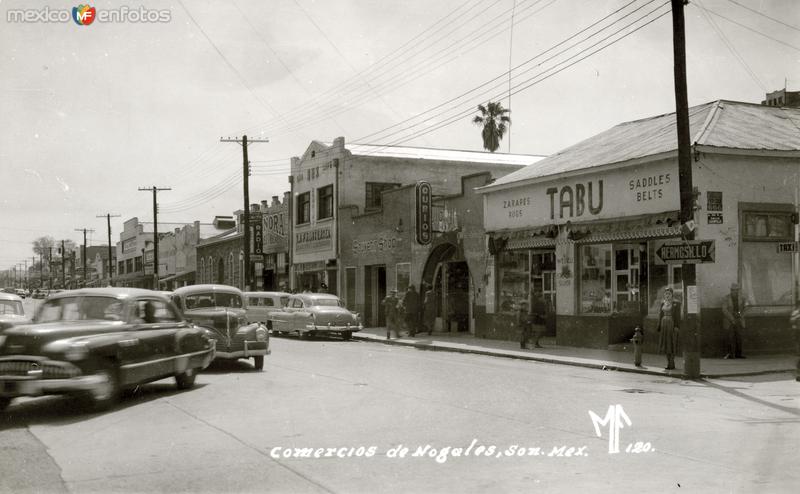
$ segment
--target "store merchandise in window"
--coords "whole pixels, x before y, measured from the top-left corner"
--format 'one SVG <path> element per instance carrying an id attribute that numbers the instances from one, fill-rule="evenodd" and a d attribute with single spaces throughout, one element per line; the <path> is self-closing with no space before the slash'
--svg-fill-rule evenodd
<path id="1" fill-rule="evenodd" d="M 518 309 L 521 303 L 527 303 L 530 291 L 529 282 L 530 280 L 529 251 L 525 250 L 504 251 L 500 256 L 499 262 L 497 267 L 499 275 L 498 286 L 498 298 L 499 308 L 501 312 L 513 312 Z"/>

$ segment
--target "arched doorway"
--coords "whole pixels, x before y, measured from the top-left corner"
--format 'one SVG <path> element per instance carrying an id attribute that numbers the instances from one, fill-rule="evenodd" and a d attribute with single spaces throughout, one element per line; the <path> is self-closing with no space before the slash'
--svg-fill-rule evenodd
<path id="1" fill-rule="evenodd" d="M 463 257 L 462 251 L 454 242 L 445 241 L 434 247 L 429 255 L 423 271 L 422 282 L 433 289 L 435 296 L 436 314 L 435 330 L 442 331 L 449 331 L 470 332 L 474 330 L 472 322 L 472 310 L 473 288 L 468 264 Z"/>

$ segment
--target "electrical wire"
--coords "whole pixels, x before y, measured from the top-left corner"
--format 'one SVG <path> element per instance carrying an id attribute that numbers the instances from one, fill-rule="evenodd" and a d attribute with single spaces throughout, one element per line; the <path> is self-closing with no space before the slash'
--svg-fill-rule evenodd
<path id="1" fill-rule="evenodd" d="M 768 35 L 762 32 L 755 29 L 716 12 L 701 6 L 702 10 L 704 10 L 714 15 L 746 29 L 778 43 L 787 47 L 800 51 L 800 47 L 795 46 Z"/>
<path id="2" fill-rule="evenodd" d="M 784 22 L 778 19 L 774 18 L 754 9 L 743 4 L 735 0 L 728 0 L 729 2 L 734 4 L 740 7 L 750 11 L 760 16 L 773 21 L 787 27 L 795 30 L 800 31 L 800 28 L 797 27 Z"/>

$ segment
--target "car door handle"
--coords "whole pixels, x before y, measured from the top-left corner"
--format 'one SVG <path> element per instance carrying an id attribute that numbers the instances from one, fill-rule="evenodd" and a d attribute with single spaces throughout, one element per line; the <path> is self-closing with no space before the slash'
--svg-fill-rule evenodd
<path id="1" fill-rule="evenodd" d="M 120 346 L 125 347 L 129 347 L 137 345 L 139 342 L 139 340 L 135 338 L 133 339 L 120 340 L 119 344 Z"/>

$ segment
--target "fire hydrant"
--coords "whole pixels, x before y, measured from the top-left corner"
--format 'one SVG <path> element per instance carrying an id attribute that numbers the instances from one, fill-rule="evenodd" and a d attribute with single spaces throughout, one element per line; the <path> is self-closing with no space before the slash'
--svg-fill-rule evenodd
<path id="1" fill-rule="evenodd" d="M 643 334 L 642 327 L 636 326 L 633 338 L 630 340 L 634 346 L 634 362 L 635 366 L 640 367 L 642 366 L 642 354 Z"/>

